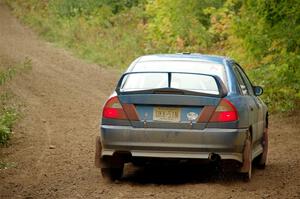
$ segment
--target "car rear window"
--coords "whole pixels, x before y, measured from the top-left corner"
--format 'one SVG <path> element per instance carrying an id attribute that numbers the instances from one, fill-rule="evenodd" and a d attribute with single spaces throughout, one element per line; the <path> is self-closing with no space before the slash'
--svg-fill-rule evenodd
<path id="1" fill-rule="evenodd" d="M 172 75 L 171 86 L 171 88 L 193 91 L 198 92 L 213 94 L 219 94 L 218 88 L 215 79 L 213 78 L 214 77 L 201 75 L 185 74 L 176 73 Z"/>
<path id="2" fill-rule="evenodd" d="M 142 73 L 138 73 L 128 74 L 123 80 L 120 91 L 122 92 L 139 91 L 144 90 L 164 88 L 171 88 L 189 91 L 204 93 L 218 95 L 219 93 L 218 87 L 215 79 L 211 76 L 204 75 L 198 74 L 192 74 L 173 72 L 175 73 L 161 72 L 152 72 L 154 73 L 149 72 L 145 73 L 141 72 Z M 170 79 L 170 84 L 169 81 L 169 74 L 171 74 Z"/>
<path id="3" fill-rule="evenodd" d="M 131 72 L 153 71 L 170 72 L 178 72 L 199 73 L 212 75 L 215 75 L 219 77 L 227 87 L 226 76 L 224 66 L 224 65 L 217 63 L 208 62 L 204 61 L 190 61 L 180 60 L 164 61 L 158 60 L 160 61 L 145 61 L 136 63 L 136 64 Z"/>

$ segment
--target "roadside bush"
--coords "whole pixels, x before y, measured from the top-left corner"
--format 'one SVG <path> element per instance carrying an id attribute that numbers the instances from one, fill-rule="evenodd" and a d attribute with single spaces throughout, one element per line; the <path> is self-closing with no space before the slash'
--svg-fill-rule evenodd
<path id="1" fill-rule="evenodd" d="M 9 140 L 11 136 L 11 133 L 13 126 L 18 118 L 19 114 L 16 105 L 11 103 L 13 96 L 5 87 L 4 84 L 6 83 L 13 78 L 13 76 L 17 74 L 18 73 L 24 72 L 31 69 L 31 61 L 29 58 L 25 58 L 24 62 L 17 64 L 11 65 L 4 63 L 0 62 L 0 84 L 1 88 L 0 99 L 0 146 L 6 145 Z M 1 58 L 0 61 L 2 61 Z"/>
<path id="2" fill-rule="evenodd" d="M 300 15 L 299 11 L 300 7 L 300 2 L 295 0 L 289 1 L 283 1 L 279 2 L 275 0 L 266 1 L 262 0 L 249 0 L 244 3 L 239 11 L 240 15 L 236 16 L 233 20 L 232 37 L 227 41 L 240 46 L 232 45 L 232 47 L 243 48 L 243 53 L 234 52 L 236 58 L 241 61 L 244 65 L 248 66 L 249 71 L 256 83 L 264 86 L 266 92 L 262 97 L 267 101 L 270 111 L 293 111 L 299 109 L 300 93 L 300 72 L 299 68 L 300 56 Z M 231 42 L 233 40 L 239 42 Z"/>
<path id="3" fill-rule="evenodd" d="M 15 68 L 8 68 L 6 71 L 2 72 L 0 70 L 0 86 L 4 84 L 5 82 L 9 80 L 14 76 L 16 72 Z"/>
<path id="4" fill-rule="evenodd" d="M 2 112 L 0 116 L 0 145 L 4 145 L 7 144 L 7 143 L 10 138 L 13 125 L 14 124 L 16 120 L 18 115 L 17 114 L 16 110 L 12 108 L 8 108 Z"/>

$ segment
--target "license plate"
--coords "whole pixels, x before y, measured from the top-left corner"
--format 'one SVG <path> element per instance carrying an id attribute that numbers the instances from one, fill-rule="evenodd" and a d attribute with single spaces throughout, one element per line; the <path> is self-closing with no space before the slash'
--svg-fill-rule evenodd
<path id="1" fill-rule="evenodd" d="M 153 120 L 158 121 L 175 122 L 179 122 L 180 120 L 180 114 L 181 116 L 180 108 L 162 107 L 155 107 L 153 113 Z"/>

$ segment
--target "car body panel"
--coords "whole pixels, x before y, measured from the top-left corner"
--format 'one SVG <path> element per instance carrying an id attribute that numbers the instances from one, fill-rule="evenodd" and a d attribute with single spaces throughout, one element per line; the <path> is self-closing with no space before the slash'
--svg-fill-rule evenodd
<path id="1" fill-rule="evenodd" d="M 102 140 L 103 148 L 102 155 L 113 155 L 114 152 L 119 151 L 130 151 L 133 157 L 134 155 L 148 157 L 156 155 L 152 157 L 168 157 L 168 155 L 173 154 L 172 157 L 183 158 L 208 158 L 209 153 L 218 153 L 225 158 L 229 157 L 241 162 L 244 143 L 247 135 L 247 129 L 229 129 L 207 128 L 203 130 L 193 129 L 173 129 L 151 128 L 136 128 L 129 126 L 122 126 L 102 125 L 101 129 L 102 135 Z"/>
<path id="2" fill-rule="evenodd" d="M 156 94 L 135 94 L 133 95 L 120 95 L 119 98 L 121 102 L 121 103 L 138 104 L 142 104 L 149 105 L 153 104 L 168 105 L 174 105 L 191 106 L 195 106 L 212 105 L 216 106 L 221 98 L 217 98 L 204 96 L 198 97 L 200 96 L 196 96 L 188 95 L 190 96 L 185 95 L 181 95 L 163 94 L 162 95 Z"/>

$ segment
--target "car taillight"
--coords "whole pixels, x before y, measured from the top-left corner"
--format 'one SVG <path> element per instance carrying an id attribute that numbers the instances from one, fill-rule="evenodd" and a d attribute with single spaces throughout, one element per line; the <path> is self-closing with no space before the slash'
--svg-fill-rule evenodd
<path id="1" fill-rule="evenodd" d="M 236 109 L 234 105 L 228 100 L 223 98 L 217 107 L 212 116 L 210 119 L 210 122 L 230 122 L 238 120 L 238 114 Z"/>
<path id="2" fill-rule="evenodd" d="M 102 117 L 104 118 L 113 119 L 120 119 L 122 120 L 127 119 L 126 115 L 120 102 L 117 96 L 113 96 L 107 101 L 103 109 Z"/>

